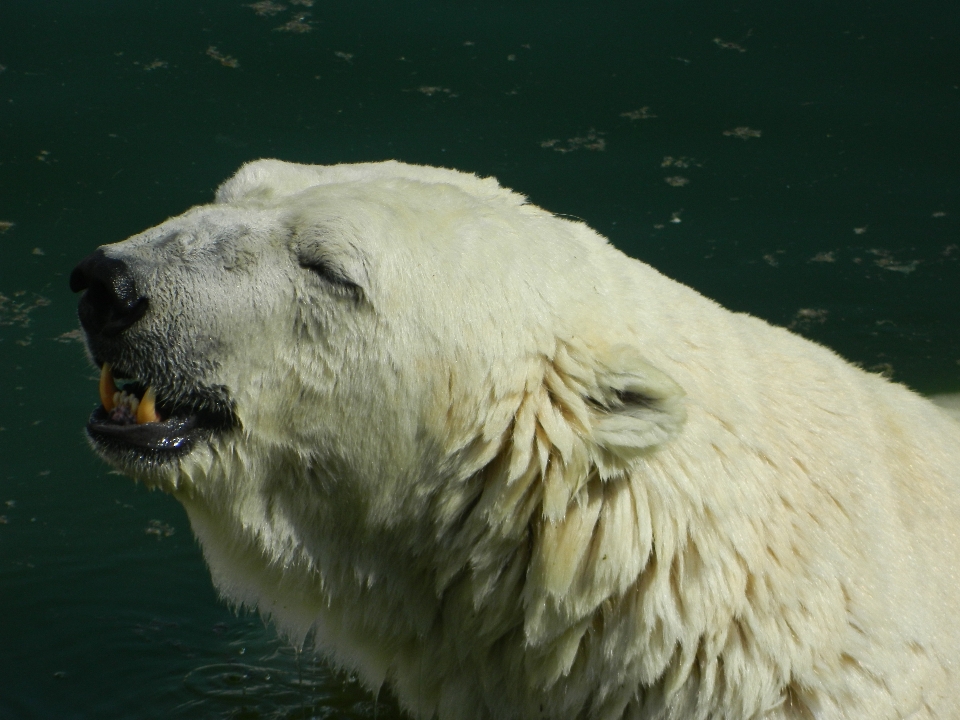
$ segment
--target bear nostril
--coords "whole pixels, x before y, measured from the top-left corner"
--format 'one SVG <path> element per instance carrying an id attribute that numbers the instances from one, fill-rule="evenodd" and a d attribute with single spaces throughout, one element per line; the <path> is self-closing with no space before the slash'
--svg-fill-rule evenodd
<path id="1" fill-rule="evenodd" d="M 81 324 L 88 333 L 111 336 L 118 334 L 139 320 L 146 311 L 148 302 L 146 297 L 138 293 L 132 272 L 124 261 L 106 256 L 103 250 L 98 250 L 85 258 L 75 267 L 70 276 L 70 287 L 73 292 L 85 291 L 79 302 L 78 312 Z"/>

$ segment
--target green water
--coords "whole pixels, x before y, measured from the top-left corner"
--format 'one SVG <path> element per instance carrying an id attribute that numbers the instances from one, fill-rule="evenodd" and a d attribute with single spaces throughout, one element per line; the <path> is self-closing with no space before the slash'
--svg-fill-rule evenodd
<path id="1" fill-rule="evenodd" d="M 0 718 L 219 718 L 397 717 L 386 691 L 378 702 L 310 657 L 297 658 L 256 616 L 237 615 L 217 600 L 183 512 L 175 502 L 110 473 L 86 448 L 81 428 L 96 401 L 96 379 L 75 336 L 75 301 L 65 284 L 73 264 L 99 244 L 118 240 L 209 198 L 216 185 L 246 160 L 267 155 L 300 162 L 332 163 L 395 158 L 492 174 L 551 210 L 583 218 L 625 250 L 729 306 L 788 326 L 925 393 L 960 389 L 960 9 L 950 3 L 597 2 L 593 3 L 313 2 L 263 16 L 244 2 L 7 0 L 0 4 L 0 326 Z"/>

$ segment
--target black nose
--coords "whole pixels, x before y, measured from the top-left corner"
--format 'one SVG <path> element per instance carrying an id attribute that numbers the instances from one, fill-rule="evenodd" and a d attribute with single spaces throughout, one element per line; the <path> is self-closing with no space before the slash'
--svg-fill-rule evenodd
<path id="1" fill-rule="evenodd" d="M 99 249 L 79 262 L 70 275 L 70 287 L 73 292 L 86 291 L 80 299 L 78 311 L 80 321 L 85 330 L 92 335 L 115 336 L 139 320 L 147 310 L 148 299 L 138 293 L 132 273 L 124 261 L 108 257 Z"/>

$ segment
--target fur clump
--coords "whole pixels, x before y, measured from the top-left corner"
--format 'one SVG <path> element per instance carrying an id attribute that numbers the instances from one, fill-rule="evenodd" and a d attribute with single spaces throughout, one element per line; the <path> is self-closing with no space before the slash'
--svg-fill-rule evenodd
<path id="1" fill-rule="evenodd" d="M 427 718 L 960 718 L 960 603 L 954 569 L 960 565 L 960 424 L 925 399 L 846 363 L 830 351 L 749 316 L 734 314 L 618 252 L 585 225 L 551 216 L 495 182 L 452 171 L 390 163 L 320 167 L 265 161 L 248 164 L 219 189 L 216 201 L 105 250 L 153 289 L 148 312 L 126 339 L 134 350 L 139 337 L 174 337 L 176 347 L 150 349 L 161 369 L 180 368 L 191 383 L 225 389 L 239 422 L 173 463 L 122 469 L 173 493 L 185 505 L 219 590 L 231 602 L 259 609 L 296 643 L 309 643 L 377 688 L 386 681 L 413 716 Z"/>

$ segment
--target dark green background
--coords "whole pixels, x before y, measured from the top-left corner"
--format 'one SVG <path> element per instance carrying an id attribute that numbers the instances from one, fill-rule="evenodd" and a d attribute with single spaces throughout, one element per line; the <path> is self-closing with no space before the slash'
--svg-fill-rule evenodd
<path id="1" fill-rule="evenodd" d="M 374 701 L 348 682 L 287 649 L 256 616 L 236 616 L 216 599 L 183 513 L 174 502 L 108 472 L 86 449 L 81 427 L 96 401 L 96 380 L 75 337 L 75 301 L 65 285 L 72 264 L 99 244 L 116 241 L 211 197 L 214 188 L 245 160 L 268 156 L 301 162 L 332 163 L 394 158 L 491 174 L 551 211 L 581 217 L 626 251 L 727 305 L 787 326 L 924 392 L 960 390 L 960 10 L 955 2 L 694 2 L 332 3 L 321 0 L 264 17 L 239 0 L 143 2 L 3 0 L 0 10 L 0 220 L 0 270 L 0 718 L 241 717 L 373 717 Z M 276 30 L 306 11 L 307 33 Z M 377 717 L 396 713 L 384 692 Z M 761 132 L 745 139 L 725 133 L 743 127 Z M 682 158 L 687 167 L 663 166 L 666 157 Z"/>

